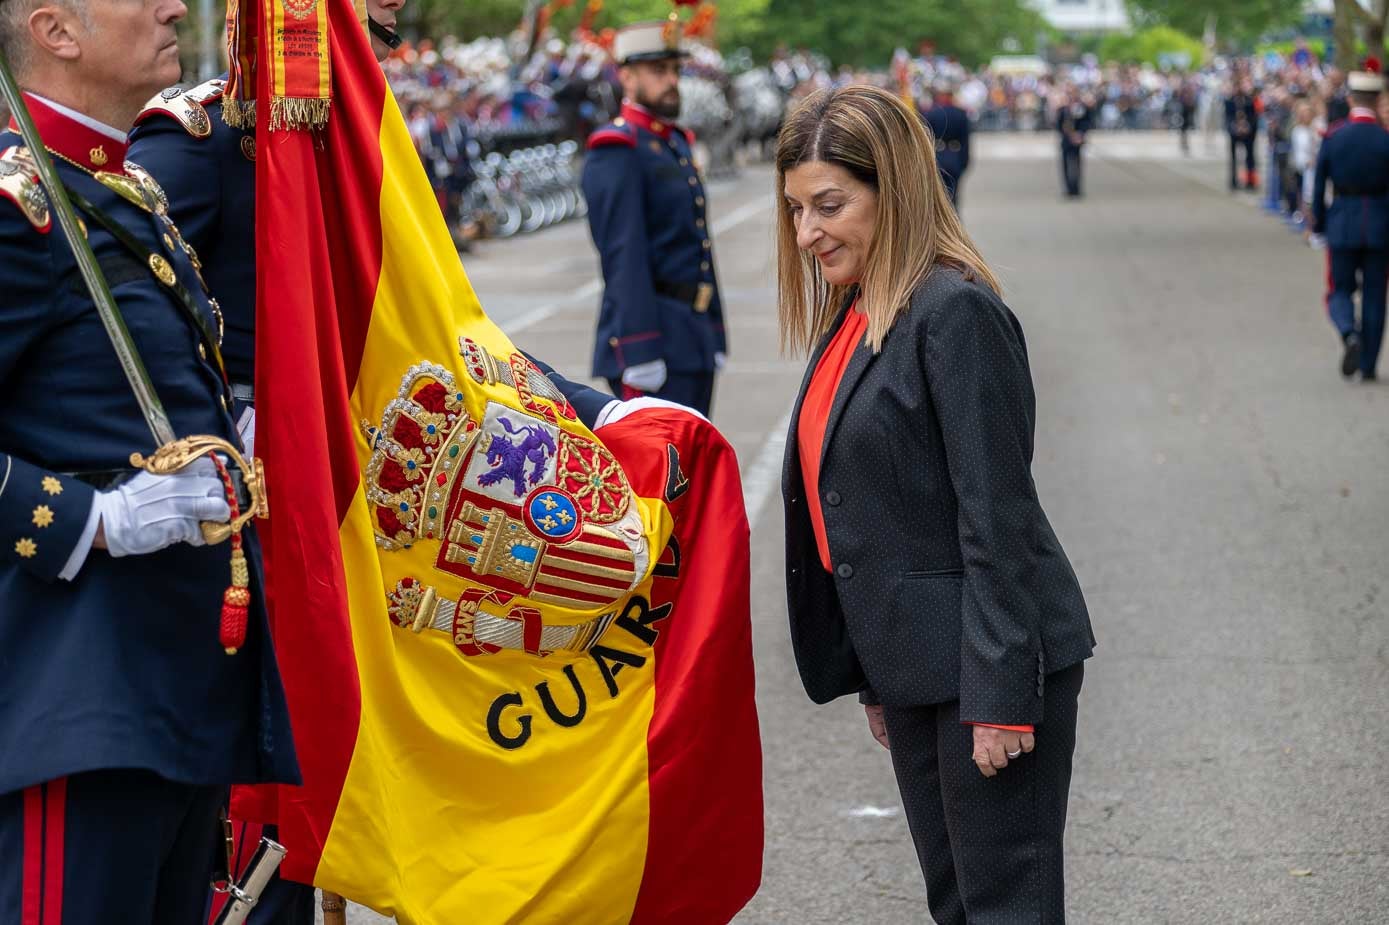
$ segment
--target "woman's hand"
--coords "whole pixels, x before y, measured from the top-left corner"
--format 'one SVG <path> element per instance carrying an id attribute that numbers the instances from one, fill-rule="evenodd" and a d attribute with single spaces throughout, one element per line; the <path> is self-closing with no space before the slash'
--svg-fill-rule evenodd
<path id="1" fill-rule="evenodd" d="M 1031 753 L 1035 747 L 1035 736 L 1031 733 L 1021 733 L 985 726 L 972 726 L 973 734 L 973 760 L 983 776 L 990 778 L 996 776 L 997 772 L 1008 765 L 1010 759 L 1016 759 L 1027 753 Z"/>
<path id="2" fill-rule="evenodd" d="M 883 707 L 879 705 L 864 705 L 870 731 L 876 740 L 886 749 L 890 749 L 890 746 L 883 716 Z"/>

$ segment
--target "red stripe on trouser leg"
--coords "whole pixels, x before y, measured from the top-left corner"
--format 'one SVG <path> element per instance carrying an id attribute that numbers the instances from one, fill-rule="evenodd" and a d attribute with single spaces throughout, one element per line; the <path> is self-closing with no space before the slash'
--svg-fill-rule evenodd
<path id="1" fill-rule="evenodd" d="M 43 785 L 26 788 L 23 793 L 23 855 L 21 867 L 22 878 L 21 925 L 42 925 L 43 823 Z"/>
<path id="2" fill-rule="evenodd" d="M 1330 314 L 1330 300 L 1334 291 L 1334 283 L 1331 252 L 1329 246 L 1326 251 L 1326 292 L 1324 300 L 1324 308 L 1328 315 Z"/>
<path id="3" fill-rule="evenodd" d="M 64 858 L 66 790 L 67 778 L 61 778 L 49 783 L 46 788 L 45 812 L 43 925 L 62 925 L 62 907 L 65 865 Z"/>

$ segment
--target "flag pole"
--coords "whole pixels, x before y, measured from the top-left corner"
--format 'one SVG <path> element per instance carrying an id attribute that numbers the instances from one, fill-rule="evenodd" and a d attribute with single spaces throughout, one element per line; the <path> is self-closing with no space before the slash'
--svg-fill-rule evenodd
<path id="1" fill-rule="evenodd" d="M 346 900 L 340 895 L 323 889 L 321 906 L 324 916 L 324 925 L 347 925 L 346 912 Z"/>

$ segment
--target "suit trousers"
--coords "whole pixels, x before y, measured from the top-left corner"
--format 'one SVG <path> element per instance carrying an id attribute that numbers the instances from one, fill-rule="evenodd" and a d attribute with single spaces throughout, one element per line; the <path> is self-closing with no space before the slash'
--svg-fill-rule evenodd
<path id="1" fill-rule="evenodd" d="M 712 418 L 712 405 L 716 373 L 712 372 L 700 373 L 671 373 L 660 390 L 656 392 L 643 392 L 624 385 L 620 379 L 609 379 L 608 383 L 615 396 L 627 400 L 644 395 L 669 401 L 694 409 L 707 417 Z"/>
<path id="2" fill-rule="evenodd" d="M 939 925 L 1003 925 L 1009 923 L 1063 923 L 1065 919 L 1063 842 L 1075 739 L 1078 695 L 1083 682 L 1083 662 L 1045 677 L 1044 721 L 1036 725 L 1036 750 L 1009 762 L 993 779 L 985 778 L 973 762 L 973 727 L 959 723 L 959 701 L 920 707 L 883 707 L 895 774 L 925 881 L 930 914 Z"/>
<path id="3" fill-rule="evenodd" d="M 1326 305 L 1330 319 L 1342 337 L 1358 330 L 1361 339 L 1360 370 L 1364 375 L 1374 375 L 1384 333 L 1386 313 L 1386 289 L 1389 284 L 1389 251 L 1378 248 L 1334 248 L 1328 251 L 1328 276 L 1331 283 Z M 1360 324 L 1356 325 L 1354 297 L 1358 287 L 1361 293 Z"/>
<path id="4" fill-rule="evenodd" d="M 226 804 L 227 788 L 175 784 L 145 770 L 124 769 L 86 772 L 0 796 L 0 855 L 7 863 L 0 867 L 0 922 L 17 925 L 187 925 L 203 921 L 221 832 L 220 811 Z"/>
<path id="5" fill-rule="evenodd" d="M 1073 197 L 1078 197 L 1082 195 L 1082 171 L 1083 167 L 1082 148 L 1078 146 L 1063 144 L 1061 149 L 1063 182 L 1066 195 Z"/>

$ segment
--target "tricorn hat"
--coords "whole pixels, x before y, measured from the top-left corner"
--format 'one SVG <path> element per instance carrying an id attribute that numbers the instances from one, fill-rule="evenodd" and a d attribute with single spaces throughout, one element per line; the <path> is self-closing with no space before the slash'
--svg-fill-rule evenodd
<path id="1" fill-rule="evenodd" d="M 615 36 L 613 48 L 613 58 L 620 65 L 641 61 L 652 61 L 688 57 L 689 53 L 681 44 L 682 27 L 680 22 L 673 17 L 667 20 L 645 21 L 628 25 L 618 30 Z"/>

